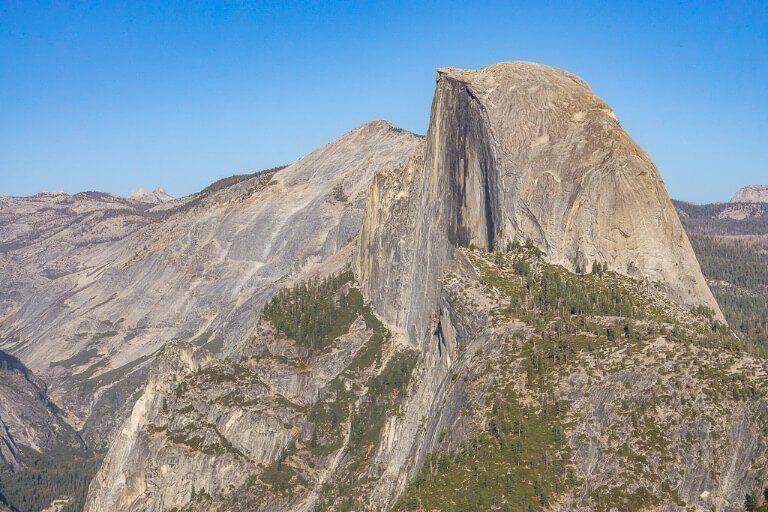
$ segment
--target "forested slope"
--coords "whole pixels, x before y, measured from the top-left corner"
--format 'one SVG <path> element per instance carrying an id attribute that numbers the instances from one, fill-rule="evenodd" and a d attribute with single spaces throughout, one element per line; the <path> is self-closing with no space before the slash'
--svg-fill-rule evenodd
<path id="1" fill-rule="evenodd" d="M 677 201 L 675 203 L 705 275 L 731 327 L 751 346 L 768 347 L 768 214 L 768 203 L 724 203 L 700 205 Z"/>

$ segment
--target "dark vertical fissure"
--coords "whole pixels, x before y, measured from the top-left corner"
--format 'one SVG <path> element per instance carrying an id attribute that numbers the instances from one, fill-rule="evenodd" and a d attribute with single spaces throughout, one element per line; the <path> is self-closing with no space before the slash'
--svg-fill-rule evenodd
<path id="1" fill-rule="evenodd" d="M 433 334 L 437 339 L 437 346 L 439 355 L 442 356 L 442 349 L 445 345 L 444 337 L 442 327 L 441 320 L 438 320 L 437 324 L 433 333 Z"/>
<path id="2" fill-rule="evenodd" d="M 447 111 L 443 114 L 447 116 L 446 124 L 452 128 L 446 132 L 440 148 L 445 171 L 449 173 L 446 200 L 452 201 L 452 221 L 448 231 L 452 243 L 461 246 L 467 246 L 473 243 L 479 243 L 484 250 L 493 251 L 497 244 L 498 210 L 496 169 L 485 115 L 479 100 L 465 84 L 452 83 L 450 88 L 445 91 L 444 101 Z"/>
<path id="3" fill-rule="evenodd" d="M 491 197 L 493 193 L 495 196 L 495 183 L 491 187 L 489 172 L 486 165 L 482 165 L 483 193 L 484 208 L 486 228 L 487 249 L 490 253 L 494 251 L 495 241 L 495 212 L 493 208 L 493 204 L 495 197 Z"/>

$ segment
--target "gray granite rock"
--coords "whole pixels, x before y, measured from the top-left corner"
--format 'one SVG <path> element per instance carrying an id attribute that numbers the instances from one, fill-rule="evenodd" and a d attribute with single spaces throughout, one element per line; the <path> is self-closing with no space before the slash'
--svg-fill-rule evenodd
<path id="1" fill-rule="evenodd" d="M 624 131 L 612 110 L 590 90 L 584 81 L 569 73 L 532 62 L 507 62 L 472 72 L 450 68 L 439 69 L 428 134 L 422 148 L 405 167 L 378 176 L 369 195 L 356 264 L 365 293 L 388 320 L 406 331 L 415 344 L 424 336 L 437 309 L 438 280 L 455 246 L 471 246 L 504 251 L 510 244 L 531 242 L 545 253 L 548 260 L 577 272 L 590 272 L 595 261 L 625 275 L 660 283 L 672 299 L 686 306 L 707 306 L 723 321 L 721 312 L 704 279 L 697 260 L 659 174 L 649 157 Z"/>
<path id="2" fill-rule="evenodd" d="M 734 195 L 731 200 L 732 203 L 768 203 L 768 185 L 748 185 L 738 190 Z"/>
<path id="3" fill-rule="evenodd" d="M 162 211 L 146 210 L 147 205 L 103 194 L 46 194 L 28 198 L 2 198 L 0 208 L 0 240 L 5 250 L 0 255 L 0 348 L 16 356 L 51 386 L 51 399 L 68 412 L 93 446 L 103 445 L 126 416 L 145 381 L 153 358 L 168 341 L 183 340 L 216 352 L 228 352 L 252 331 L 263 303 L 279 287 L 312 274 L 350 246 L 360 226 L 364 200 L 374 174 L 384 169 L 404 164 L 422 139 L 385 121 L 374 121 L 356 129 L 285 168 L 248 177 L 228 186 L 164 204 Z"/>

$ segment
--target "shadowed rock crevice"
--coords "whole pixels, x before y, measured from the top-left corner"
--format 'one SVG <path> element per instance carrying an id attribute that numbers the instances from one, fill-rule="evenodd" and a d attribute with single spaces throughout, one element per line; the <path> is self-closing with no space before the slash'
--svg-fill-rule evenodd
<path id="1" fill-rule="evenodd" d="M 449 226 L 449 240 L 456 245 L 467 247 L 471 245 L 490 251 L 494 251 L 497 228 L 500 224 L 499 187 L 498 171 L 492 146 L 486 115 L 482 106 L 466 84 L 438 73 L 439 86 L 436 101 L 443 107 L 437 112 L 440 139 L 437 143 L 435 159 L 448 178 L 446 185 L 448 189 L 447 196 L 454 209 L 454 218 Z"/>

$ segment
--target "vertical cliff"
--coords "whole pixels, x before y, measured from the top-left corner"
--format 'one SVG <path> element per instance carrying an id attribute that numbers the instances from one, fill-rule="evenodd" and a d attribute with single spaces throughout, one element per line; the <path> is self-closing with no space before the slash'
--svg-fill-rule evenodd
<path id="1" fill-rule="evenodd" d="M 357 269 L 363 289 L 384 315 L 416 341 L 428 332 L 437 308 L 438 280 L 455 247 L 474 246 L 490 251 L 505 250 L 513 244 L 531 242 L 544 253 L 548 260 L 578 273 L 591 272 L 594 262 L 625 275 L 658 283 L 673 300 L 686 306 L 706 306 L 722 317 L 655 166 L 620 125 L 611 109 L 580 79 L 564 71 L 533 63 L 509 62 L 476 71 L 439 69 L 428 134 L 422 149 L 399 173 L 391 172 L 376 179 L 368 199 L 357 259 Z"/>
<path id="2" fill-rule="evenodd" d="M 61 416 L 61 412 L 48 399 L 46 385 L 30 371 L 16 358 L 0 350 L 0 471 L 8 468 L 17 470 L 25 466 L 25 459 L 38 454 L 47 453 L 59 445 L 71 445 L 79 449 L 81 443 L 72 429 Z"/>
<path id="3" fill-rule="evenodd" d="M 257 302 L 241 324 L 234 315 L 222 319 L 216 333 L 226 334 L 228 357 L 210 357 L 206 345 L 169 344 L 91 486 L 87 510 L 202 511 L 423 510 L 646 510 L 737 510 L 745 496 L 768 478 L 768 385 L 766 361 L 744 352 L 726 329 L 655 167 L 583 81 L 562 71 L 530 63 L 504 63 L 479 71 L 439 70 L 428 135 L 422 140 L 377 122 L 277 173 L 270 192 L 258 196 L 259 217 L 243 205 L 207 219 L 212 228 L 232 218 L 249 220 L 233 236 L 238 252 L 266 251 L 280 262 L 264 261 L 251 275 L 271 278 L 231 292 L 238 302 Z M 355 207 L 320 216 L 339 203 Z M 261 309 L 276 288 L 284 289 Z"/>

